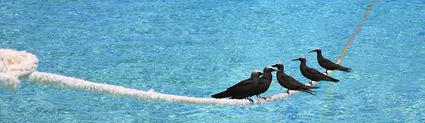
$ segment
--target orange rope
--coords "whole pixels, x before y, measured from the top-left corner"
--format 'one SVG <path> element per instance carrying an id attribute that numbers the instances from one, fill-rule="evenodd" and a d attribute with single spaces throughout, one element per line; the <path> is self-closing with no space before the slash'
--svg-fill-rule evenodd
<path id="1" fill-rule="evenodd" d="M 343 58 L 346 54 L 350 45 L 352 44 L 355 38 L 358 34 L 363 26 L 364 23 L 367 19 L 372 10 L 373 4 L 369 4 L 367 7 L 367 9 L 364 14 L 363 17 L 356 28 L 354 32 L 349 39 L 346 44 L 342 53 L 339 58 L 336 62 L 336 64 L 340 64 Z M 379 0 L 374 1 L 377 2 L 379 2 Z"/>

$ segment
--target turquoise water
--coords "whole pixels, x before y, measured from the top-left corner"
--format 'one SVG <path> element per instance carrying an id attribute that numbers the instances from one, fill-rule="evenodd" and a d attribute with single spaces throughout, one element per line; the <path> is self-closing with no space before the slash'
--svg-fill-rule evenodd
<path id="1" fill-rule="evenodd" d="M 5 48 L 29 51 L 37 55 L 40 61 L 38 70 L 70 76 L 97 82 L 117 85 L 144 90 L 154 89 L 158 92 L 197 97 L 208 97 L 212 94 L 219 92 L 239 81 L 248 78 L 251 71 L 278 62 L 285 63 L 287 73 L 302 81 L 307 83 L 298 70 L 299 63 L 289 60 L 304 55 L 309 65 L 320 70 L 314 55 L 306 52 L 319 46 L 323 49 L 325 57 L 336 60 L 344 45 L 360 20 L 367 5 L 372 0 L 352 2 L 342 0 L 330 2 L 315 1 L 299 2 L 285 0 L 263 1 L 190 1 L 147 1 L 139 2 L 118 0 L 109 2 L 91 1 L 76 1 L 72 2 L 60 1 L 37 2 L 23 1 L 0 1 L 0 48 Z M 354 42 L 342 64 L 354 68 L 352 73 L 332 72 L 332 76 L 341 80 L 338 84 L 323 82 L 318 84 L 317 96 L 298 94 L 285 99 L 263 104 L 250 106 L 213 106 L 151 101 L 105 95 L 38 84 L 25 81 L 15 93 L 0 88 L 0 122 L 236 122 L 425 122 L 425 26 L 425 0 L 398 0 L 390 1 L 384 0 L 375 6 L 370 17 Z M 274 81 L 265 96 L 269 96 L 286 91 Z"/>

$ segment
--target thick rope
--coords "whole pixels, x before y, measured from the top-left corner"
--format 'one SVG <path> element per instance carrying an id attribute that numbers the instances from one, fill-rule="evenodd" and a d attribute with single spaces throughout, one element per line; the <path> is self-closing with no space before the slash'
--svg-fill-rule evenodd
<path id="1" fill-rule="evenodd" d="M 285 98 L 293 94 L 297 93 L 299 91 L 290 91 L 289 95 L 287 93 L 279 94 L 269 97 L 266 99 L 258 98 L 254 100 L 254 103 L 249 102 L 248 100 L 230 99 L 223 99 L 205 98 L 191 97 L 175 95 L 165 94 L 159 93 L 152 90 L 147 91 L 143 91 L 134 89 L 127 88 L 120 86 L 105 84 L 97 83 L 79 79 L 78 78 L 68 77 L 60 75 L 50 73 L 38 72 L 33 72 L 27 79 L 31 81 L 43 84 L 47 84 L 56 85 L 63 88 L 71 88 L 81 90 L 89 91 L 117 96 L 121 96 L 137 98 L 149 100 L 155 100 L 162 101 L 175 102 L 195 104 L 222 105 L 242 105 L 257 104 Z"/>
<path id="2" fill-rule="evenodd" d="M 19 51 L 7 49 L 0 49 L 0 87 L 6 87 L 10 90 L 13 91 L 17 89 L 20 83 L 20 78 L 24 78 L 31 73 L 35 71 L 38 66 L 38 60 L 36 56 L 30 53 L 23 51 Z"/>
<path id="3" fill-rule="evenodd" d="M 15 87 L 20 82 L 19 79 L 24 79 L 43 84 L 48 84 L 57 85 L 64 88 L 69 88 L 94 92 L 118 96 L 123 96 L 143 99 L 185 103 L 195 104 L 218 105 L 243 105 L 258 104 L 286 98 L 300 91 L 290 91 L 289 94 L 283 93 L 274 95 L 265 99 L 260 98 L 254 99 L 253 103 L 247 100 L 227 99 L 201 98 L 166 94 L 159 93 L 152 90 L 145 91 L 127 88 L 120 86 L 97 83 L 75 78 L 49 73 L 40 72 L 36 71 L 38 61 L 35 55 L 22 51 L 17 51 L 4 49 L 0 49 L 0 86 L 11 86 Z M 368 8 L 359 24 L 349 40 L 348 41 L 340 57 L 336 63 L 340 63 L 342 59 L 345 55 L 349 47 L 360 30 L 372 9 L 372 5 L 368 5 Z M 313 81 L 312 84 L 317 83 Z M 332 71 L 328 71 L 329 74 Z"/>

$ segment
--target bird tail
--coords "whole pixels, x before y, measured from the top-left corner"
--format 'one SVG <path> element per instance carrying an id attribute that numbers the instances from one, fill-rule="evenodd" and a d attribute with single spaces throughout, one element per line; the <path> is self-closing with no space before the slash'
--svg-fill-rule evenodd
<path id="1" fill-rule="evenodd" d="M 346 72 L 351 72 L 352 69 L 347 67 L 341 66 L 340 65 L 339 70 Z"/>
<path id="2" fill-rule="evenodd" d="M 305 90 L 300 90 L 302 91 L 310 94 L 316 96 L 316 94 L 314 94 L 314 91 L 307 89 Z"/>
<path id="3" fill-rule="evenodd" d="M 306 86 L 307 89 L 318 89 L 320 87 L 312 86 Z"/>
<path id="4" fill-rule="evenodd" d="M 329 81 L 335 82 L 339 82 L 339 80 L 331 77 L 327 76 L 326 80 Z"/>
<path id="5" fill-rule="evenodd" d="M 211 96 L 211 97 L 216 98 L 225 98 L 230 96 L 230 93 L 228 91 L 224 91 L 219 93 L 218 93 Z"/>

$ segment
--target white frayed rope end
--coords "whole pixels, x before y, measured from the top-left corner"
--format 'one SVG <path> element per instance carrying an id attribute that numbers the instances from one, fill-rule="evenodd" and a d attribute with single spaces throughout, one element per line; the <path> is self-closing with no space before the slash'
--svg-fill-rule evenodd
<path id="1" fill-rule="evenodd" d="M 0 87 L 6 87 L 10 90 L 16 90 L 19 86 L 20 83 L 19 79 L 28 76 L 28 75 L 36 70 L 38 66 L 38 60 L 36 56 L 30 53 L 23 51 L 19 51 L 7 49 L 0 49 Z"/>

